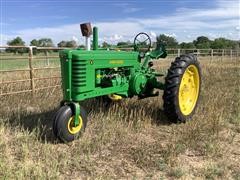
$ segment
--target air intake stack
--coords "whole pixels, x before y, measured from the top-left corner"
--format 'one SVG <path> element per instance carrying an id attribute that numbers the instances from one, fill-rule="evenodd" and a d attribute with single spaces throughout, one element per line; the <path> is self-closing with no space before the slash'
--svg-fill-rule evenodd
<path id="1" fill-rule="evenodd" d="M 91 24 L 89 23 L 82 23 L 84 24 L 80 24 L 81 32 L 82 32 L 82 36 L 86 37 L 85 38 L 85 47 L 87 51 L 90 51 L 91 47 L 90 40 L 90 36 L 92 35 L 92 31 Z"/>
<path id="2" fill-rule="evenodd" d="M 90 37 L 93 33 L 93 50 L 97 50 L 98 48 L 98 30 L 96 26 L 95 28 L 94 26 L 93 31 L 92 33 L 92 28 L 90 23 L 82 23 L 84 24 L 80 24 L 81 31 L 82 33 L 82 37 L 83 35 L 86 39 L 85 40 L 85 47 L 87 51 L 90 51 L 91 49 L 91 44 Z"/>

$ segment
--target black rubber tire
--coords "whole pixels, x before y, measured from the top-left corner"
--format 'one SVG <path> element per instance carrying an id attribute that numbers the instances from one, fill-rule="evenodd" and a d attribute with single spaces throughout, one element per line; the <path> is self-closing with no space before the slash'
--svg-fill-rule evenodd
<path id="1" fill-rule="evenodd" d="M 165 79 L 165 88 L 164 92 L 163 97 L 164 104 L 163 105 L 164 111 L 169 120 L 175 123 L 180 122 L 184 122 L 192 116 L 198 104 L 200 91 L 201 91 L 201 69 L 198 61 L 197 60 L 196 56 L 192 54 L 186 54 L 176 58 L 174 62 L 172 62 Z M 198 95 L 196 104 L 194 108 L 190 114 L 186 116 L 181 112 L 179 104 L 179 99 L 178 95 L 179 93 L 179 89 L 182 77 L 186 69 L 189 65 L 193 65 L 198 68 L 199 78 L 199 93 Z"/>
<path id="2" fill-rule="evenodd" d="M 81 106 L 80 115 L 83 121 L 83 124 L 79 132 L 75 134 L 71 134 L 68 129 L 68 123 L 69 119 L 73 116 L 73 112 L 70 106 L 66 105 L 64 106 L 62 106 L 57 112 L 53 121 L 53 132 L 56 137 L 62 142 L 67 143 L 79 138 L 81 134 L 85 129 L 87 124 L 87 113 Z"/>
<path id="3" fill-rule="evenodd" d="M 55 114 L 53 119 L 52 130 L 53 128 L 53 133 L 55 136 L 56 138 L 57 136 L 57 127 L 56 123 L 57 121 L 55 120 L 59 118 L 59 114 L 60 115 L 63 113 L 59 111 L 65 110 L 63 109 L 65 108 L 60 108 Z"/>

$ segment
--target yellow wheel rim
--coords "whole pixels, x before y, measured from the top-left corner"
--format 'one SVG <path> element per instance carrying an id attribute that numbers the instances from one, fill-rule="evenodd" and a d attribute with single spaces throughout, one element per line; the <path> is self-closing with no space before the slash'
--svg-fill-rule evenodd
<path id="1" fill-rule="evenodd" d="M 111 94 L 107 96 L 113 101 L 118 101 L 122 99 L 122 96 L 120 96 L 115 94 Z"/>
<path id="2" fill-rule="evenodd" d="M 83 122 L 81 116 L 79 116 L 79 125 L 78 126 L 74 126 L 74 116 L 73 116 L 69 119 L 68 124 L 68 130 L 71 134 L 75 134 L 79 132 L 81 130 Z"/>
<path id="3" fill-rule="evenodd" d="M 200 78 L 199 74 L 198 69 L 195 65 L 189 65 L 186 69 L 182 77 L 179 89 L 179 103 L 180 109 L 183 115 L 190 115 L 193 110 L 196 104 L 198 99 L 200 82 Z"/>

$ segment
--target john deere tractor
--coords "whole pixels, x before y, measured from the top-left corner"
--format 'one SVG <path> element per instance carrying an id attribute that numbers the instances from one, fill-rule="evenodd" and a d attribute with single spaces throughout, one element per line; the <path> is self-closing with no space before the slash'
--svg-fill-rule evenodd
<path id="1" fill-rule="evenodd" d="M 80 49 L 69 49 L 60 51 L 61 71 L 62 78 L 63 100 L 60 107 L 55 116 L 53 123 L 53 131 L 57 138 L 64 142 L 70 142 L 79 137 L 86 127 L 87 123 L 87 113 L 80 104 L 81 101 L 91 98 L 106 96 L 113 100 L 119 100 L 123 98 L 131 98 L 135 96 L 141 99 L 160 95 L 157 90 L 163 90 L 163 108 L 166 115 L 171 122 L 184 122 L 192 116 L 197 105 L 200 92 L 201 80 L 201 75 L 199 63 L 193 54 L 182 55 L 173 61 L 166 75 L 158 72 L 153 67 L 153 60 L 158 60 L 167 56 L 166 48 L 162 43 L 158 44 L 154 50 L 151 50 L 151 38 L 145 33 L 139 33 L 134 39 L 133 47 L 134 51 L 105 50 L 98 48 L 98 30 L 96 26 L 92 29 L 90 23 L 80 24 L 82 34 L 86 39 L 86 47 L 84 50 Z M 165 83 L 158 80 L 160 76 L 165 76 Z M 93 33 L 93 37 L 92 50 L 90 43 L 90 37 Z"/>

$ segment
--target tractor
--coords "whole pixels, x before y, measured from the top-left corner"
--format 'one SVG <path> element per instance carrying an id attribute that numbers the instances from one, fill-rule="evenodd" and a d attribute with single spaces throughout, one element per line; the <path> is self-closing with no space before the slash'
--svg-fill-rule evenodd
<path id="1" fill-rule="evenodd" d="M 128 51 L 104 49 L 100 49 L 98 45 L 98 27 L 92 28 L 90 23 L 85 23 L 80 25 L 81 31 L 86 41 L 85 49 L 64 49 L 59 52 L 61 67 L 63 98 L 61 106 L 55 115 L 53 122 L 53 133 L 59 140 L 65 143 L 78 139 L 87 126 L 87 113 L 80 104 L 81 101 L 92 98 L 107 97 L 112 101 L 124 98 L 131 98 L 136 96 L 140 99 L 157 96 L 159 95 L 158 90 L 163 90 L 163 108 L 167 118 L 173 122 L 185 122 L 193 115 L 197 105 L 199 97 L 201 84 L 201 71 L 199 63 L 195 55 L 191 54 L 182 55 L 174 60 L 166 73 L 159 73 L 153 67 L 153 60 L 158 60 L 167 56 L 167 52 L 164 43 L 157 44 L 155 48 L 151 50 L 151 38 L 145 33 L 138 33 L 134 39 L 133 50 Z M 165 83 L 159 80 L 161 76 L 165 76 Z M 90 42 L 91 35 L 93 35 L 92 45 Z"/>

